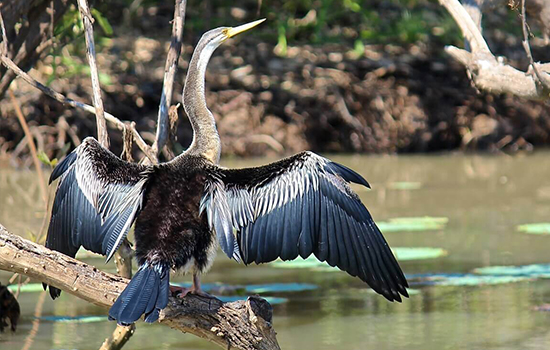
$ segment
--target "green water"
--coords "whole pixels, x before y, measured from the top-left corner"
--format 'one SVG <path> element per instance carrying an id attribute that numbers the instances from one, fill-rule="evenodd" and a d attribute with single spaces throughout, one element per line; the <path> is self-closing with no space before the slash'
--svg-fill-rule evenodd
<path id="1" fill-rule="evenodd" d="M 537 306 L 550 302 L 550 280 L 536 279 L 495 285 L 473 286 L 439 286 L 422 282 L 411 285 L 417 292 L 401 304 L 391 303 L 371 292 L 362 282 L 343 273 L 319 269 L 284 269 L 269 265 L 243 267 L 219 254 L 213 269 L 203 278 L 204 282 L 219 282 L 227 284 L 259 284 L 298 282 L 318 285 L 316 290 L 287 293 L 272 293 L 268 295 L 289 299 L 286 303 L 274 305 L 274 325 L 282 349 L 396 349 L 419 350 L 463 349 L 550 349 L 550 312 L 536 311 Z M 371 183 L 372 191 L 355 187 L 377 222 L 400 217 L 446 217 L 449 221 L 440 229 L 387 232 L 385 236 L 392 247 L 432 247 L 446 250 L 447 256 L 433 259 L 402 261 L 400 265 L 413 282 L 418 275 L 463 274 L 484 266 L 550 263 L 550 235 L 518 233 L 517 226 L 531 223 L 550 222 L 550 153 L 539 153 L 529 156 L 507 157 L 446 155 L 386 157 L 336 156 L 331 158 L 357 170 Z M 1 169 L 0 174 L 0 222 L 13 232 L 23 235 L 39 231 L 44 213 L 34 173 Z M 114 326 L 113 322 L 66 323 L 41 320 L 31 349 L 98 349 L 103 339 L 109 336 Z M 211 343 L 159 325 L 149 325 L 141 322 L 127 349 L 217 349 Z M 21 293 L 22 316 L 17 332 L 0 334 L 0 349 L 21 349 L 33 325 L 33 316 L 40 293 Z M 65 294 L 55 302 L 46 297 L 41 316 L 105 315 L 107 311 Z M 245 166 L 261 164 L 267 160 L 225 160 L 225 166 Z M 113 266 L 96 259 L 90 261 L 98 267 L 113 270 Z M 0 281 L 6 283 L 11 274 L 0 272 Z M 174 281 L 190 281 L 187 277 L 178 276 Z"/>

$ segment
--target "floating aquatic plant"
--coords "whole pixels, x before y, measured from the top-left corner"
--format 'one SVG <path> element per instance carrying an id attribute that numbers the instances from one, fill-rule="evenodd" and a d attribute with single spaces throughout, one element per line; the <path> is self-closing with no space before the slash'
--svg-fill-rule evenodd
<path id="1" fill-rule="evenodd" d="M 216 298 L 217 298 L 224 302 L 232 302 L 242 300 L 247 300 L 248 296 L 216 296 Z M 269 303 L 273 305 L 276 304 L 280 304 L 288 302 L 287 298 L 278 297 L 262 296 L 262 298 L 269 302 Z"/>
<path id="2" fill-rule="evenodd" d="M 530 234 L 550 234 L 550 223 L 533 223 L 531 224 L 526 224 L 517 226 L 517 231 L 522 232 Z"/>
<path id="3" fill-rule="evenodd" d="M 28 283 L 30 284 L 25 284 L 20 286 L 19 291 L 23 293 L 24 292 L 41 292 L 44 290 L 42 284 L 40 283 Z M 13 293 L 17 292 L 18 288 L 18 285 L 11 285 L 7 288 Z"/>
<path id="4" fill-rule="evenodd" d="M 507 276 L 511 276 L 533 278 L 550 278 L 550 264 L 530 264 L 532 265 L 510 266 L 490 266 L 478 268 L 474 269 L 474 273 L 484 275 Z"/>
<path id="5" fill-rule="evenodd" d="M 40 320 L 48 321 L 52 322 L 75 323 L 92 323 L 99 322 L 108 321 L 108 317 L 104 316 L 88 316 L 84 315 L 82 316 L 47 316 L 39 317 Z"/>
<path id="6" fill-rule="evenodd" d="M 440 230 L 444 229 L 448 222 L 448 218 L 444 217 L 433 217 L 428 216 L 424 217 L 411 217 L 393 218 L 386 221 L 378 222 L 377 225 L 381 231 L 386 232 L 415 231 L 421 231 Z"/>
<path id="7" fill-rule="evenodd" d="M 448 255 L 447 251 L 441 248 L 425 247 L 396 247 L 392 249 L 394 253 L 399 261 L 418 260 L 433 259 L 441 257 Z"/>
<path id="8" fill-rule="evenodd" d="M 399 181 L 401 182 L 392 182 L 387 185 L 388 189 L 403 190 L 416 190 L 421 188 L 423 183 L 417 182 Z"/>
<path id="9" fill-rule="evenodd" d="M 249 293 L 254 293 L 258 294 L 271 293 L 294 292 L 313 290 L 317 289 L 318 287 L 317 285 L 305 283 L 274 283 L 272 284 L 265 284 L 249 285 L 245 286 L 246 292 Z"/>
<path id="10" fill-rule="evenodd" d="M 530 278 L 521 276 L 503 276 L 487 275 L 465 274 L 434 274 L 432 275 L 425 275 L 409 276 L 412 285 L 426 285 L 449 286 L 475 286 L 492 285 L 514 283 L 530 280 Z"/>

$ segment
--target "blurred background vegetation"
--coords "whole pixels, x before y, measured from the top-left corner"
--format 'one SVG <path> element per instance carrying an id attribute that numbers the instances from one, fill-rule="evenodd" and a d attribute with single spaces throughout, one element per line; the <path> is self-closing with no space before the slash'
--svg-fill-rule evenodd
<path id="1" fill-rule="evenodd" d="M 280 155 L 306 149 L 322 152 L 401 153 L 452 150 L 481 150 L 495 152 L 531 151 L 535 147 L 550 144 L 550 109 L 546 103 L 526 101 L 508 95 L 496 96 L 479 92 L 472 88 L 464 68 L 444 53 L 444 45 L 462 45 L 462 37 L 453 20 L 436 1 L 414 0 L 360 0 L 240 1 L 208 0 L 188 3 L 184 34 L 184 51 L 177 76 L 174 102 L 180 101 L 185 70 L 194 45 L 205 30 L 224 25 L 231 26 L 262 17 L 269 19 L 262 26 L 224 45 L 211 61 L 207 77 L 208 101 L 216 117 L 222 138 L 224 155 L 249 156 Z M 161 90 L 166 54 L 170 39 L 173 1 L 114 0 L 92 2 L 100 75 L 107 111 L 124 120 L 133 120 L 146 139 L 152 140 Z M 90 103 L 91 93 L 83 32 L 77 8 L 69 2 L 66 12 L 53 28 L 53 47 L 40 57 L 30 74 L 63 94 Z M 93 116 L 63 106 L 16 79 L 12 86 L 40 148 L 51 158 L 67 150 L 67 144 L 89 135 L 95 135 L 95 121 Z M 485 37 L 494 53 L 508 57 L 514 66 L 525 69 L 528 63 L 521 45 L 521 29 L 518 11 L 503 5 L 484 17 Z M 0 154 L 14 164 L 30 164 L 22 141 L 24 136 L 9 99 L 3 98 L 0 103 Z M 176 154 L 187 147 L 193 135 L 181 107 Z M 532 42 L 535 60 L 550 61 L 550 51 L 540 39 Z M 121 152 L 120 132 L 111 130 L 114 152 Z M 70 135 L 60 142 L 59 133 Z M 533 23 L 535 37 L 541 33 Z M 18 21 L 24 26 L 24 17 Z"/>

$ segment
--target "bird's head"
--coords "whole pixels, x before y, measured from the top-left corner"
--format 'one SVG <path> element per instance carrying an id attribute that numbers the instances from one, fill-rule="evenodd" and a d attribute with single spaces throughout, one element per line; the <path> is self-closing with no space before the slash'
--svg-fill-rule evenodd
<path id="1" fill-rule="evenodd" d="M 205 44 L 215 49 L 225 41 L 228 39 L 233 37 L 256 26 L 265 21 L 265 18 L 261 19 L 235 27 L 220 27 L 209 31 L 202 36 L 201 41 L 204 41 Z"/>

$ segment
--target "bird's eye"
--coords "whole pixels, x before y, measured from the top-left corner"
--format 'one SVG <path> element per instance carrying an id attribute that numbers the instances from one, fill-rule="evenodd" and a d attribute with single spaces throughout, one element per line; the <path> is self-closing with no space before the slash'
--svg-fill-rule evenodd
<path id="1" fill-rule="evenodd" d="M 222 30 L 222 34 L 225 36 L 228 36 L 229 29 L 227 28 L 226 28 Z"/>

